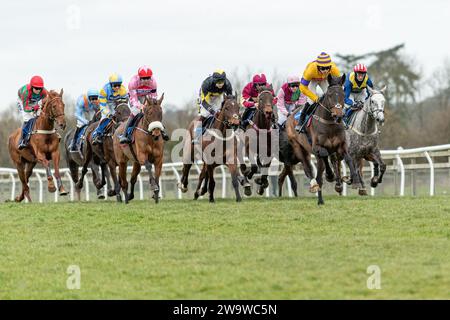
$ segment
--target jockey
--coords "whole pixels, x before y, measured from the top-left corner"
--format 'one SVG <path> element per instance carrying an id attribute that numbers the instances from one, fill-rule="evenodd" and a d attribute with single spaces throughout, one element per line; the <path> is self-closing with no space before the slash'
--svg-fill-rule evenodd
<path id="1" fill-rule="evenodd" d="M 214 116 L 220 109 L 222 100 L 220 99 L 224 94 L 231 95 L 233 90 L 230 81 L 227 79 L 225 71 L 218 69 L 214 73 L 203 81 L 200 91 L 200 96 L 198 102 L 199 121 L 201 121 L 201 125 L 195 128 L 194 129 L 194 138 L 192 142 L 196 145 L 198 143 L 203 131 L 203 124 L 207 118 L 208 119 Z"/>
<path id="2" fill-rule="evenodd" d="M 242 104 L 245 108 L 244 112 L 242 116 L 242 121 L 241 126 L 245 131 L 245 128 L 248 124 L 248 122 L 253 116 L 257 106 L 258 90 L 259 87 L 268 87 L 271 85 L 267 82 L 265 74 L 261 74 L 259 75 L 257 74 L 253 76 L 252 82 L 248 83 L 244 88 L 242 92 Z M 272 88 L 271 90 L 272 94 L 275 95 Z"/>
<path id="3" fill-rule="evenodd" d="M 123 134 L 119 136 L 121 144 L 131 143 L 131 134 L 134 127 L 136 125 L 135 120 L 138 120 L 137 115 L 143 111 L 146 96 L 150 99 L 157 99 L 157 84 L 152 71 L 148 66 L 143 66 L 138 69 L 138 73 L 132 77 L 129 83 L 128 88 L 130 99 L 130 116 L 126 124 Z M 162 131 L 161 133 L 164 140 L 170 140 L 166 132 Z"/>
<path id="4" fill-rule="evenodd" d="M 100 90 L 99 102 L 100 100 L 100 109 L 102 116 L 100 121 L 97 127 L 93 133 L 93 144 L 96 145 L 102 143 L 102 139 L 105 128 L 106 128 L 115 112 L 116 102 L 123 100 L 128 100 L 128 95 L 127 90 L 122 83 L 122 77 L 116 73 L 112 73 L 109 78 L 109 82 Z"/>
<path id="5" fill-rule="evenodd" d="M 29 84 L 25 85 L 18 90 L 18 98 L 17 105 L 19 110 L 22 114 L 23 119 L 22 132 L 21 138 L 19 142 L 18 149 L 21 150 L 27 147 L 29 140 L 31 136 L 31 131 L 34 121 L 29 121 L 36 117 L 40 108 L 42 103 L 42 99 L 46 97 L 48 93 L 44 86 L 44 82 L 41 76 L 33 76 L 31 79 Z"/>
<path id="6" fill-rule="evenodd" d="M 373 88 L 373 83 L 367 72 L 367 67 L 363 64 L 357 64 L 347 78 L 344 85 L 345 97 L 344 101 L 345 103 L 345 114 L 344 121 L 347 123 L 351 116 L 353 111 L 362 109 L 365 101 L 369 95 L 367 87 Z"/>
<path id="7" fill-rule="evenodd" d="M 302 132 L 306 132 L 304 124 L 306 118 L 314 111 L 316 104 L 319 100 L 317 93 L 317 86 L 321 87 L 323 94 L 327 91 L 328 86 L 327 75 L 340 76 L 340 72 L 338 68 L 327 53 L 322 52 L 315 61 L 309 63 L 304 71 L 302 79 L 301 78 L 300 89 L 301 93 L 307 96 L 307 102 L 301 114 L 299 125 Z"/>
<path id="8" fill-rule="evenodd" d="M 99 91 L 95 89 L 89 89 L 86 94 L 80 95 L 77 100 L 76 105 L 75 115 L 77 120 L 77 125 L 75 133 L 72 141 L 70 147 L 70 151 L 76 151 L 79 147 L 79 136 L 82 131 L 88 125 L 89 121 L 87 118 L 92 119 L 99 110 Z"/>
<path id="9" fill-rule="evenodd" d="M 304 106 L 306 102 L 306 96 L 301 93 L 299 88 L 300 84 L 300 78 L 297 76 L 289 76 L 286 83 L 284 83 L 277 93 L 277 99 L 278 123 L 280 127 L 283 127 L 290 113 L 292 113 L 296 107 L 300 106 Z"/>

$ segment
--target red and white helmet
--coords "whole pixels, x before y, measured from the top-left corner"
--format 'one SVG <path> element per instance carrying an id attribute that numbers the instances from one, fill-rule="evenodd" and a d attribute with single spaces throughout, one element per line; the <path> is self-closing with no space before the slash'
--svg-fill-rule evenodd
<path id="1" fill-rule="evenodd" d="M 359 64 L 355 65 L 354 69 L 353 69 L 356 74 L 356 72 L 361 73 L 367 73 L 367 67 L 363 64 Z"/>
<path id="2" fill-rule="evenodd" d="M 42 77 L 35 75 L 37 76 L 33 76 L 30 81 L 30 86 L 36 88 L 43 88 L 44 86 L 44 82 Z"/>
<path id="3" fill-rule="evenodd" d="M 292 76 L 288 76 L 287 81 L 288 84 L 296 83 L 300 83 L 300 77 L 296 75 L 290 75 Z"/>
<path id="4" fill-rule="evenodd" d="M 147 66 L 143 66 L 138 69 L 138 74 L 140 78 L 148 78 L 152 76 L 153 74 L 152 70 Z"/>

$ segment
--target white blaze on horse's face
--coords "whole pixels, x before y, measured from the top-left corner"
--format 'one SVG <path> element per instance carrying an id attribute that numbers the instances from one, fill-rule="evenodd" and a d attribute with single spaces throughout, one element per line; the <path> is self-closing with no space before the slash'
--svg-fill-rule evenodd
<path id="1" fill-rule="evenodd" d="M 380 123 L 382 124 L 385 121 L 384 116 L 385 98 L 382 92 L 381 91 L 371 90 L 370 103 L 370 112 L 374 119 Z"/>

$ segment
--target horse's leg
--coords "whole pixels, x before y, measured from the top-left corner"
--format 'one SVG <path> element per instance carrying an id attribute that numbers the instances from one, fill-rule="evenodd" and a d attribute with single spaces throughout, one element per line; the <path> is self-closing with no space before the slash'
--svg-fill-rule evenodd
<path id="1" fill-rule="evenodd" d="M 331 167 L 329 163 L 329 161 L 328 157 L 324 157 L 323 160 L 324 160 L 325 168 L 326 175 L 325 176 L 326 180 L 331 183 L 331 182 L 335 181 L 336 178 Z"/>
<path id="2" fill-rule="evenodd" d="M 152 170 L 152 164 L 149 160 L 145 160 L 144 163 L 144 165 L 147 170 L 149 175 L 149 178 L 150 190 L 154 192 L 153 193 L 152 197 L 153 197 L 156 203 L 159 201 L 159 195 L 158 197 L 159 189 L 159 185 L 155 178 L 156 174 L 156 165 L 155 168 L 155 176 L 153 175 Z M 159 180 L 159 175 L 158 178 Z"/>
<path id="3" fill-rule="evenodd" d="M 201 171 L 199 175 L 198 182 L 196 190 L 194 194 L 194 200 L 197 200 L 204 190 L 205 188 L 207 191 L 207 187 L 206 183 L 208 182 L 207 177 L 207 170 L 206 166 L 203 166 Z"/>
<path id="4" fill-rule="evenodd" d="M 367 194 L 367 190 L 366 190 L 363 178 L 363 166 L 364 164 L 363 159 L 359 159 L 358 164 L 358 169 L 357 169 L 360 180 L 361 186 L 361 188 L 359 188 L 358 192 L 360 196 L 366 196 Z"/>
<path id="5" fill-rule="evenodd" d="M 242 163 L 241 165 L 240 163 L 240 170 L 242 174 L 242 176 L 238 176 L 238 180 L 240 183 L 244 188 L 244 194 L 247 196 L 251 196 L 252 192 L 250 183 L 249 183 L 247 175 L 249 174 L 246 164 Z"/>
<path id="6" fill-rule="evenodd" d="M 19 162 L 15 162 L 18 173 L 19 179 L 21 180 L 22 186 L 22 190 L 21 194 L 15 197 L 15 201 L 17 202 L 21 202 L 24 198 L 25 194 L 28 193 L 29 195 L 29 187 L 27 183 L 26 175 L 25 170 L 25 164 L 23 161 L 19 160 Z M 30 201 L 31 201 L 31 199 L 27 199 Z"/>
<path id="7" fill-rule="evenodd" d="M 357 189 L 361 187 L 359 176 L 359 175 L 356 169 L 352 158 L 348 152 L 345 148 L 341 147 L 339 151 L 340 151 L 339 154 L 342 155 L 349 168 L 350 171 L 352 188 Z"/>
<path id="8" fill-rule="evenodd" d="M 340 195 L 342 195 L 343 187 L 341 173 L 340 166 L 340 162 L 338 158 L 336 158 L 331 162 L 333 162 L 335 175 L 335 180 L 336 182 L 335 187 L 335 191 Z"/>
<path id="9" fill-rule="evenodd" d="M 236 164 L 228 164 L 228 168 L 231 174 L 232 181 L 232 185 L 235 191 L 236 199 L 237 202 L 241 202 L 242 200 L 242 198 L 239 191 L 238 172 L 238 168 Z"/>
<path id="10" fill-rule="evenodd" d="M 47 178 L 48 184 L 48 191 L 52 193 L 56 192 L 56 188 L 54 183 L 53 178 L 51 171 L 49 160 L 47 160 L 46 156 L 47 155 L 40 151 L 36 151 L 36 157 L 38 161 L 42 164 L 46 171 Z M 53 158 L 55 153 L 52 153 L 52 158 Z M 59 157 L 58 159 L 58 165 L 59 163 Z"/>
<path id="11" fill-rule="evenodd" d="M 33 170 L 37 163 L 35 162 L 27 162 L 26 165 L 26 173 L 25 171 L 26 181 L 26 182 L 28 186 L 29 178 L 31 177 Z M 31 198 L 29 192 L 29 187 L 28 189 L 24 194 L 24 196 L 29 200 L 27 201 L 31 201 Z"/>
<path id="12" fill-rule="evenodd" d="M 128 196 L 128 200 L 131 201 L 133 198 L 134 200 L 134 191 L 135 185 L 137 181 L 137 177 L 141 170 L 141 165 L 138 163 L 137 162 L 133 162 L 133 167 L 130 180 L 130 192 Z"/>
<path id="13" fill-rule="evenodd" d="M 120 186 L 124 194 L 125 199 L 125 203 L 128 203 L 128 185 L 126 173 L 127 167 L 127 162 L 119 162 L 119 182 L 118 186 Z M 116 193 L 117 201 L 122 203 L 121 193 L 120 195 L 120 190 L 117 186 Z"/>
<path id="14" fill-rule="evenodd" d="M 293 192 L 295 197 L 298 197 L 298 190 L 297 192 L 298 187 L 297 182 L 295 178 L 293 170 L 293 166 L 289 166 L 288 175 L 291 184 L 291 188 Z"/>
<path id="15" fill-rule="evenodd" d="M 283 168 L 278 178 L 278 183 L 279 197 L 282 197 L 282 190 L 285 179 L 288 174 L 288 168 L 287 170 L 288 165 L 284 164 Z"/>
<path id="16" fill-rule="evenodd" d="M 371 180 L 371 185 L 374 189 L 378 184 L 383 182 L 382 181 L 383 177 L 386 170 L 386 165 L 382 159 L 381 156 L 379 149 L 376 149 L 373 153 L 369 155 L 371 159 L 374 163 L 374 176 Z M 379 177 L 378 174 L 378 166 L 380 171 Z"/>
<path id="17" fill-rule="evenodd" d="M 183 164 L 182 175 L 182 176 L 179 183 L 178 184 L 178 188 L 184 193 L 186 193 L 188 190 L 188 181 L 190 169 L 192 166 L 191 162 L 186 164 Z"/>
<path id="18" fill-rule="evenodd" d="M 258 166 L 255 164 L 251 164 L 250 172 L 248 173 L 247 177 L 248 179 L 252 179 L 253 175 L 258 172 Z M 258 183 L 257 181 L 254 182 Z"/>
<path id="19" fill-rule="evenodd" d="M 109 170 L 113 183 L 109 189 L 107 194 L 108 194 L 109 197 L 115 196 L 116 195 L 116 191 L 118 187 L 118 179 L 117 175 L 116 164 L 114 160 L 112 159 L 111 158 L 108 162 Z"/>
<path id="20" fill-rule="evenodd" d="M 215 182 L 213 174 L 214 172 L 214 168 L 212 165 L 208 165 L 207 168 L 209 179 L 209 201 L 210 203 L 214 203 L 215 201 L 214 196 Z"/>
<path id="21" fill-rule="evenodd" d="M 209 178 L 207 170 L 204 171 L 206 171 L 205 174 L 205 178 L 203 182 L 201 191 L 200 195 L 202 196 L 206 194 L 208 190 Z"/>
<path id="22" fill-rule="evenodd" d="M 322 157 L 317 157 L 317 174 L 316 179 L 319 186 L 319 188 L 317 192 L 318 196 L 318 205 L 323 205 L 324 203 L 324 201 L 322 195 L 323 177 L 323 173 L 325 169 L 325 165 L 324 160 Z"/>
<path id="23" fill-rule="evenodd" d="M 84 161 L 80 178 L 77 183 L 76 186 L 77 189 L 80 190 L 83 188 L 84 178 L 88 171 L 88 167 L 90 163 L 91 165 L 92 172 L 94 178 L 95 173 L 93 169 L 96 164 L 94 162 L 92 158 L 92 150 L 88 147 L 86 151 L 86 153 Z M 92 160 L 92 164 L 91 162 Z"/>
<path id="24" fill-rule="evenodd" d="M 160 158 L 157 158 L 156 157 L 154 167 L 155 165 L 155 178 L 156 188 L 154 189 L 154 193 L 153 197 L 155 201 L 155 203 L 158 203 L 159 201 L 159 197 L 160 187 L 159 183 L 162 171 L 163 159 L 163 158 L 161 155 Z"/>

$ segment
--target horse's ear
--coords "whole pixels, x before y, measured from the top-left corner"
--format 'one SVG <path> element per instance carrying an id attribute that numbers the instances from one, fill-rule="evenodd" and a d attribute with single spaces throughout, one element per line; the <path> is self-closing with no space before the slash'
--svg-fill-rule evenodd
<path id="1" fill-rule="evenodd" d="M 381 90 L 380 88 L 380 92 L 384 94 L 387 88 L 387 87 L 385 84 L 382 88 Z"/>
<path id="2" fill-rule="evenodd" d="M 327 79 L 328 83 L 331 84 L 333 79 L 331 74 L 328 74 Z"/>
<path id="3" fill-rule="evenodd" d="M 61 88 L 59 96 L 60 95 L 62 97 L 64 92 L 63 88 Z"/>
<path id="4" fill-rule="evenodd" d="M 158 105 L 162 105 L 161 104 L 164 98 L 164 93 L 163 93 L 158 101 Z"/>
<path id="5" fill-rule="evenodd" d="M 372 95 L 374 93 L 374 89 L 370 88 L 372 87 L 367 86 L 367 90 L 368 90 L 370 95 Z"/>
<path id="6" fill-rule="evenodd" d="M 340 80 L 341 86 L 343 86 L 345 82 L 346 78 L 346 74 L 344 72 Z"/>

